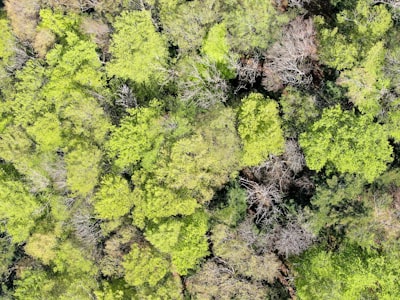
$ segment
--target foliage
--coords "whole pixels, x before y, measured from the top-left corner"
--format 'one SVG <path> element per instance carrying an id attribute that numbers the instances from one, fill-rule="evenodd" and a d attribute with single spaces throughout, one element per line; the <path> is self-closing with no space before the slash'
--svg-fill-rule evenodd
<path id="1" fill-rule="evenodd" d="M 147 83 L 153 80 L 161 82 L 166 78 L 163 71 L 167 60 L 167 50 L 165 40 L 160 34 L 156 32 L 151 20 L 150 12 L 146 11 L 133 11 L 131 12 L 124 12 L 118 17 L 113 25 L 116 31 L 112 38 L 110 50 L 113 55 L 112 59 L 108 65 L 107 69 L 109 76 L 116 76 L 125 79 L 129 79 L 137 83 Z M 130 62 L 127 66 L 126 61 Z"/>
<path id="2" fill-rule="evenodd" d="M 387 139 L 384 128 L 380 125 L 375 123 L 366 115 L 356 116 L 352 111 L 344 111 L 338 106 L 324 110 L 321 119 L 313 124 L 309 130 L 300 136 L 300 142 L 305 154 L 307 165 L 310 169 L 319 171 L 325 166 L 329 172 L 336 170 L 342 173 L 347 173 L 358 174 L 370 182 L 387 169 L 387 164 L 393 160 L 392 153 L 392 149 Z"/>
<path id="3" fill-rule="evenodd" d="M 236 4 L 235 9 L 225 15 L 226 25 L 229 30 L 229 43 L 233 49 L 239 52 L 244 53 L 256 50 L 264 50 L 268 48 L 276 38 L 280 31 L 281 26 L 288 22 L 288 16 L 281 14 L 279 14 L 273 5 L 273 1 L 245 0 L 245 1 L 232 2 Z"/>
<path id="4" fill-rule="evenodd" d="M 362 298 L 375 299 L 390 299 L 398 297 L 400 294 L 399 286 L 395 283 L 395 279 L 398 275 L 398 261 L 394 255 L 388 254 L 368 253 L 361 251 L 358 247 L 351 244 L 346 244 L 337 252 L 327 252 L 320 248 L 315 248 L 305 253 L 296 265 L 296 271 L 301 274 L 296 279 L 296 286 L 300 299 L 313 299 L 317 297 L 320 299 L 358 299 Z"/>
<path id="5" fill-rule="evenodd" d="M 283 133 L 281 127 L 281 123 L 278 112 L 277 105 L 273 100 L 264 98 L 261 94 L 251 94 L 243 100 L 239 111 L 238 118 L 239 120 L 238 131 L 243 144 L 243 154 L 242 163 L 246 166 L 254 166 L 259 164 L 263 161 L 267 159 L 270 154 L 280 155 L 283 151 L 284 142 Z"/>
<path id="6" fill-rule="evenodd" d="M 25 186 L 22 182 L 10 179 L 2 172 L 0 175 L 0 219 L 2 220 L 0 229 L 2 232 L 6 232 L 11 236 L 13 243 L 17 244 L 26 241 L 29 236 L 30 232 L 35 225 L 35 219 L 40 216 L 40 205 L 37 199 L 31 195 Z"/>
<path id="7" fill-rule="evenodd" d="M 323 18 L 317 16 L 316 22 L 320 27 L 319 34 L 320 44 L 320 53 L 322 61 L 329 66 L 339 70 L 350 69 L 365 57 L 368 50 L 372 48 L 374 44 L 382 39 L 393 24 L 390 13 L 384 5 L 372 5 L 371 1 L 363 0 L 359 0 L 355 7 L 343 10 L 336 15 L 337 21 L 337 27 L 331 28 L 327 27 Z"/>
<path id="8" fill-rule="evenodd" d="M 102 179 L 100 188 L 96 194 L 95 199 L 94 208 L 96 213 L 100 218 L 105 219 L 116 219 L 128 214 L 133 205 L 132 196 L 128 184 L 125 180 L 120 177 L 109 175 Z"/>
<path id="9" fill-rule="evenodd" d="M 208 244 L 205 235 L 208 229 L 208 219 L 206 214 L 201 211 L 197 211 L 196 213 L 190 216 L 182 218 L 170 218 L 159 224 L 151 226 L 145 232 L 146 239 L 156 248 L 162 253 L 169 254 L 171 258 L 171 262 L 176 270 L 181 275 L 186 275 L 189 269 L 194 269 L 197 265 L 199 260 L 208 254 Z"/>
<path id="10" fill-rule="evenodd" d="M 157 153 L 163 140 L 163 129 L 161 125 L 161 103 L 157 101 L 152 101 L 148 107 L 136 108 L 129 110 L 129 116 L 125 117 L 118 128 L 114 128 L 112 136 L 107 146 L 111 155 L 116 156 L 115 164 L 122 169 L 130 166 L 140 161 L 144 164 L 148 164 L 151 165 L 157 157 Z"/>
<path id="11" fill-rule="evenodd" d="M 155 250 L 148 247 L 140 247 L 137 245 L 132 245 L 130 252 L 124 258 L 123 266 L 125 270 L 125 279 L 128 284 L 135 286 L 139 286 L 147 283 L 151 286 L 155 286 L 165 275 L 168 271 L 169 265 L 168 261 L 155 251 Z"/>

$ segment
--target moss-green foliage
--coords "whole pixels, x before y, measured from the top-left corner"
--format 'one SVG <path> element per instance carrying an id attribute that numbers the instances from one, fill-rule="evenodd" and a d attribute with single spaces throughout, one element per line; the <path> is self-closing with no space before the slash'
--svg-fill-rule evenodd
<path id="1" fill-rule="evenodd" d="M 383 38 L 392 25 L 392 20 L 391 15 L 387 8 L 383 5 L 373 5 L 370 1 L 364 0 L 360 0 L 355 7 L 350 7 L 340 12 L 336 16 L 336 23 L 337 27 L 331 28 L 327 27 L 323 18 L 318 17 L 314 20 L 319 24 L 320 53 L 322 61 L 329 66 L 339 70 L 350 69 L 365 57 L 374 44 Z"/>
<path id="2" fill-rule="evenodd" d="M 209 28 L 217 21 L 220 14 L 221 5 L 220 1 L 209 0 L 203 1 L 160 1 L 160 17 L 165 30 L 165 34 L 173 44 L 179 48 L 179 52 L 183 53 L 192 52 L 200 48 Z"/>
<path id="3" fill-rule="evenodd" d="M 342 85 L 348 87 L 348 95 L 350 99 L 358 108 L 362 112 L 367 115 L 376 116 L 381 110 L 380 100 L 384 91 L 389 88 L 390 82 L 384 75 L 382 71 L 382 66 L 384 61 L 385 51 L 383 42 L 377 42 L 366 55 L 365 59 L 359 68 L 354 68 L 351 70 L 347 70 L 342 73 L 340 80 Z"/>
<path id="4" fill-rule="evenodd" d="M 261 255 L 257 255 L 255 251 L 248 246 L 244 240 L 227 226 L 220 224 L 215 226 L 212 232 L 213 250 L 215 255 L 221 258 L 234 268 L 237 274 L 248 277 L 250 277 L 254 280 L 266 280 L 271 283 L 272 283 L 278 274 L 278 270 L 280 263 L 275 255 L 272 253 Z"/>
<path id="5" fill-rule="evenodd" d="M 362 251 L 356 246 L 351 244 L 345 245 L 337 252 L 327 252 L 320 248 L 316 248 L 308 251 L 296 262 L 296 271 L 299 272 L 296 278 L 296 288 L 301 299 L 367 299 L 392 299 L 397 298 L 400 294 L 400 290 L 396 280 L 399 275 L 399 263 L 396 255 L 390 254 L 384 254 L 380 255 L 376 252 L 368 253 Z"/>
<path id="6" fill-rule="evenodd" d="M 268 0 L 264 1 L 260 0 L 246 0 L 242 1 L 234 1 L 234 10 L 233 10 L 225 15 L 226 25 L 229 31 L 229 43 L 234 50 L 244 53 L 252 51 L 255 49 L 260 50 L 265 50 L 273 43 L 280 33 L 280 28 L 289 21 L 287 15 L 281 14 L 277 11 L 273 4 L 273 1 Z"/>
<path id="7" fill-rule="evenodd" d="M 312 95 L 308 95 L 299 91 L 292 87 L 287 87 L 284 91 L 280 100 L 280 105 L 281 105 L 283 114 L 282 119 L 282 125 L 286 136 L 293 137 L 300 133 L 305 131 L 319 115 L 319 112 L 317 108 L 317 102 L 316 97 Z"/>
<path id="8" fill-rule="evenodd" d="M 202 52 L 206 55 L 213 61 L 216 63 L 218 68 L 224 76 L 225 78 L 229 79 L 234 78 L 236 74 L 232 67 L 230 67 L 230 60 L 234 60 L 234 57 L 230 58 L 230 48 L 227 37 L 227 30 L 226 25 L 223 21 L 222 23 L 214 25 L 209 31 L 206 38 L 203 43 Z"/>
<path id="9" fill-rule="evenodd" d="M 368 208 L 362 200 L 362 195 L 365 182 L 364 180 L 351 175 L 348 175 L 341 178 L 334 176 L 326 181 L 326 185 L 322 185 L 317 187 L 316 193 L 311 202 L 318 210 L 314 213 L 315 217 L 311 221 L 315 233 L 324 228 L 331 226 L 343 227 L 354 221 L 359 221 L 363 218 L 367 218 L 370 216 L 370 212 Z M 353 218 L 357 216 L 356 220 Z"/>
<path id="10" fill-rule="evenodd" d="M 132 194 L 132 198 L 135 205 L 133 213 L 134 222 L 137 226 L 142 227 L 144 226 L 146 220 L 150 220 L 153 222 L 159 222 L 161 218 L 182 215 L 190 215 L 194 213 L 196 209 L 200 207 L 199 203 L 190 195 L 190 191 L 186 189 L 182 189 L 176 190 L 161 186 L 160 186 L 158 182 L 153 180 L 149 180 L 142 185 L 137 187 Z"/>
<path id="11" fill-rule="evenodd" d="M 108 76 L 116 76 L 123 79 L 129 79 L 137 83 L 147 83 L 153 80 L 160 82 L 164 81 L 165 75 L 164 68 L 166 65 L 168 53 L 165 40 L 155 29 L 152 23 L 150 12 L 146 11 L 134 11 L 130 12 L 124 12 L 118 17 L 113 25 L 116 31 L 113 36 L 110 50 L 113 56 L 111 61 L 107 66 Z"/>
<path id="12" fill-rule="evenodd" d="M 124 258 L 123 266 L 125 270 L 125 275 L 124 277 L 127 283 L 133 286 L 140 286 L 147 282 L 150 286 L 154 286 L 167 274 L 169 267 L 169 262 L 155 250 L 145 246 L 140 247 L 137 245 L 132 245 L 131 250 Z"/>
<path id="13" fill-rule="evenodd" d="M 10 235 L 13 243 L 22 243 L 28 238 L 31 231 L 35 224 L 35 219 L 40 216 L 40 203 L 35 197 L 30 194 L 26 187 L 22 182 L 7 178 L 7 174 L 0 170 L 0 219 L 2 220 L 0 230 Z"/>
<path id="14" fill-rule="evenodd" d="M 134 165 L 139 161 L 145 165 L 152 165 L 157 157 L 157 154 L 163 140 L 163 131 L 161 119 L 162 109 L 160 102 L 156 101 L 152 101 L 148 107 L 137 108 L 129 110 L 129 115 L 122 120 L 120 126 L 114 129 L 110 140 L 107 145 L 111 156 L 117 157 L 115 164 L 122 169 Z"/>
<path id="15" fill-rule="evenodd" d="M 336 107 L 325 109 L 320 120 L 314 123 L 309 130 L 300 136 L 300 143 L 305 153 L 307 165 L 310 169 L 320 171 L 324 166 L 329 171 L 337 170 L 342 173 L 351 173 L 360 175 L 371 183 L 378 176 L 387 169 L 387 164 L 393 160 L 392 153 L 393 150 L 387 139 L 387 135 L 382 125 L 373 122 L 367 115 L 356 116 L 352 111 L 343 111 L 338 105 Z"/>
<path id="16" fill-rule="evenodd" d="M 235 182 L 229 188 L 226 195 L 226 204 L 222 206 L 213 213 L 213 217 L 217 219 L 220 222 L 225 224 L 229 226 L 235 226 L 241 221 L 242 221 L 246 213 L 247 205 L 247 192 L 243 189 Z"/>
<path id="17" fill-rule="evenodd" d="M 79 195 L 86 196 L 91 193 L 94 187 L 97 183 L 100 172 L 100 168 L 101 152 L 96 146 L 93 146 L 82 143 L 77 145 L 72 151 L 67 154 L 65 158 L 67 174 L 67 184 L 71 191 L 75 192 Z"/>
<path id="18" fill-rule="evenodd" d="M 243 154 L 242 163 L 246 166 L 255 166 L 266 160 L 272 154 L 278 155 L 283 152 L 284 144 L 283 132 L 281 128 L 281 123 L 277 106 L 277 103 L 270 99 L 266 99 L 260 94 L 251 94 L 243 100 L 239 111 L 238 118 L 239 120 L 238 131 L 243 144 Z"/>
<path id="19" fill-rule="evenodd" d="M 149 227 L 145 233 L 146 239 L 150 241 L 160 252 L 167 254 L 171 257 L 171 262 L 178 273 L 182 275 L 186 275 L 190 269 L 194 269 L 197 265 L 200 259 L 204 257 L 208 254 L 208 244 L 205 235 L 208 229 L 208 217 L 204 212 L 199 211 L 190 216 L 182 218 L 170 218 L 159 224 Z"/>
<path id="20" fill-rule="evenodd" d="M 117 219 L 129 213 L 129 212 L 133 205 L 133 198 L 127 182 L 125 179 L 112 175 L 107 175 L 102 179 L 100 188 L 95 197 L 94 209 L 99 218 L 104 219 Z"/>
<path id="21" fill-rule="evenodd" d="M 164 181 L 170 187 L 176 189 L 188 189 L 191 193 L 192 197 L 196 198 L 201 204 L 211 200 L 215 189 L 219 188 L 228 181 L 235 173 L 238 169 L 240 156 L 239 141 L 235 128 L 235 116 L 233 110 L 229 108 L 222 108 L 218 111 L 212 111 L 199 116 L 197 121 L 200 125 L 194 129 L 194 133 L 190 136 L 181 139 L 174 143 L 169 153 L 168 158 L 161 162 L 159 168 L 154 172 L 160 181 Z"/>

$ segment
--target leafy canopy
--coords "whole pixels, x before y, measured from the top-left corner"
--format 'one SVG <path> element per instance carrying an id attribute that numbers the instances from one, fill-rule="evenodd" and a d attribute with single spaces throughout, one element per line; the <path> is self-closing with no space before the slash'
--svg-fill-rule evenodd
<path id="1" fill-rule="evenodd" d="M 168 54 L 166 42 L 162 36 L 156 31 L 151 19 L 150 11 L 134 11 L 130 12 L 124 12 L 118 17 L 113 25 L 116 31 L 112 38 L 110 49 L 113 57 L 107 67 L 108 76 L 116 76 L 123 79 L 129 79 L 137 83 L 148 83 L 153 79 L 158 82 L 163 80 L 165 75 L 162 70 L 166 65 Z"/>
<path id="2" fill-rule="evenodd" d="M 313 170 L 319 171 L 325 166 L 328 172 L 335 170 L 344 173 L 358 174 L 370 182 L 386 170 L 388 164 L 393 160 L 392 153 L 393 150 L 388 141 L 386 132 L 383 126 L 372 121 L 371 118 L 365 115 L 357 116 L 352 111 L 343 111 L 340 106 L 324 109 L 321 119 L 313 124 L 309 130 L 300 136 L 300 144 L 304 151 L 308 167 Z"/>
<path id="3" fill-rule="evenodd" d="M 278 155 L 282 153 L 284 148 L 284 140 L 278 108 L 276 102 L 270 99 L 266 99 L 260 94 L 253 93 L 244 99 L 242 101 L 238 116 L 239 121 L 238 130 L 243 146 L 243 154 L 242 163 L 246 166 L 254 166 L 259 164 L 268 158 L 272 154 Z"/>

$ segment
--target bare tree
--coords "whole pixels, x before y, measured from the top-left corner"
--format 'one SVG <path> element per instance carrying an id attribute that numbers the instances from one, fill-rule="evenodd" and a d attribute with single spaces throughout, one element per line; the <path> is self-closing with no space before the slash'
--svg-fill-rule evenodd
<path id="1" fill-rule="evenodd" d="M 73 216 L 71 220 L 73 226 L 75 230 L 75 234 L 79 240 L 91 250 L 93 251 L 92 255 L 99 255 L 98 250 L 99 252 L 97 245 L 99 241 L 102 236 L 100 225 L 100 221 L 96 219 L 91 215 L 88 212 L 78 211 Z"/>
<path id="2" fill-rule="evenodd" d="M 227 100 L 228 84 L 222 77 L 215 63 L 206 58 L 199 58 L 189 62 L 183 63 L 177 73 L 179 77 L 178 83 L 178 87 L 180 94 L 181 101 L 194 103 L 198 106 L 204 108 L 208 108 L 219 102 L 224 102 Z"/>
<path id="3" fill-rule="evenodd" d="M 251 168 L 251 172 L 256 181 L 260 182 L 267 186 L 271 185 L 275 185 L 279 188 L 280 192 L 285 193 L 293 182 L 296 174 L 297 174 L 302 170 L 305 165 L 305 160 L 298 144 L 295 140 L 288 140 L 285 146 L 285 153 L 280 156 L 271 156 L 270 159 L 258 166 Z"/>
<path id="4" fill-rule="evenodd" d="M 248 58 L 240 58 L 239 60 L 231 61 L 231 64 L 234 68 L 236 70 L 237 78 L 239 82 L 237 88 L 235 89 L 235 93 L 242 89 L 244 89 L 249 86 L 253 86 L 256 82 L 257 78 L 259 78 L 262 74 L 262 60 L 260 54 L 255 54 Z"/>
<path id="5" fill-rule="evenodd" d="M 394 9 L 399 9 L 400 7 L 400 1 L 398 0 L 373 0 L 372 4 L 385 4 L 393 8 Z"/>
<path id="6" fill-rule="evenodd" d="M 240 180 L 241 185 L 247 190 L 248 196 L 248 203 L 249 207 L 253 209 L 254 213 L 254 222 L 257 224 L 263 223 L 262 224 L 267 227 L 272 227 L 279 222 L 280 219 L 284 216 L 285 212 L 283 206 L 279 205 L 282 201 L 282 196 L 278 188 L 274 185 L 270 185 L 268 186 L 259 184 L 253 181 L 251 181 L 245 178 L 241 177 Z"/>
<path id="7" fill-rule="evenodd" d="M 263 86 L 271 90 L 275 90 L 280 86 L 276 82 L 278 77 L 283 86 L 288 84 L 296 86 L 311 84 L 313 79 L 311 73 L 318 59 L 317 54 L 317 46 L 315 40 L 316 32 L 311 19 L 305 19 L 298 17 L 290 23 L 283 32 L 282 38 L 273 45 L 269 51 L 265 54 Z"/>
<path id="8" fill-rule="evenodd" d="M 132 90 L 127 84 L 123 84 L 120 88 L 119 90 L 118 97 L 116 100 L 116 104 L 124 108 L 125 109 L 136 107 L 137 107 L 137 100 Z"/>
<path id="9" fill-rule="evenodd" d="M 290 222 L 280 229 L 276 234 L 276 240 L 273 247 L 277 250 L 280 255 L 285 255 L 286 258 L 292 255 L 298 255 L 305 251 L 313 242 L 315 238 L 314 235 L 296 220 Z"/>

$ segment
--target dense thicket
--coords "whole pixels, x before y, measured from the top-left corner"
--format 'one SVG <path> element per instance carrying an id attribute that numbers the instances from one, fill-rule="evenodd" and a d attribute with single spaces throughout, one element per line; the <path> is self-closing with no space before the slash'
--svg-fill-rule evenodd
<path id="1" fill-rule="evenodd" d="M 0 299 L 9 299 L 300 299 L 399 299 L 400 213 L 400 49 L 397 42 L 400 36 L 400 6 L 396 0 L 122 0 L 5 0 L 0 13 Z"/>

